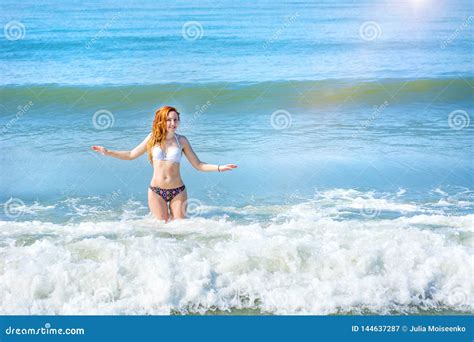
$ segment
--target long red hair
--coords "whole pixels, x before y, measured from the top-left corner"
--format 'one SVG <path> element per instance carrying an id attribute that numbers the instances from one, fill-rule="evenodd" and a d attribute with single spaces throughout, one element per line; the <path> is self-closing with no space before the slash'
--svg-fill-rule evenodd
<path id="1" fill-rule="evenodd" d="M 147 143 L 147 147 L 148 157 L 151 164 L 152 162 L 152 149 L 155 145 L 159 144 L 163 150 L 165 142 L 167 130 L 166 131 L 167 123 L 167 117 L 170 112 L 176 112 L 179 118 L 180 113 L 173 107 L 169 106 L 163 106 L 156 111 L 154 120 L 152 126 L 151 137 Z"/>

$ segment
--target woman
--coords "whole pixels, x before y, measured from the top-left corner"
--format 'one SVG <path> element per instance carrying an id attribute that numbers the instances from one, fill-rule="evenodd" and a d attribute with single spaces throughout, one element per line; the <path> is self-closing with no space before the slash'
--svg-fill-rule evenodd
<path id="1" fill-rule="evenodd" d="M 185 218 L 187 198 L 187 193 L 180 175 L 180 163 L 183 152 L 193 167 L 200 171 L 213 171 L 222 172 L 232 170 L 238 166 L 234 164 L 216 165 L 201 162 L 193 150 L 186 136 L 175 134 L 180 122 L 180 114 L 174 107 L 164 106 L 156 111 L 151 133 L 137 146 L 132 151 L 115 151 L 109 150 L 102 146 L 91 146 L 92 149 L 102 154 L 125 160 L 133 160 L 147 152 L 150 162 L 153 166 L 154 172 L 148 192 L 148 202 L 150 210 L 155 217 L 165 221 Z"/>

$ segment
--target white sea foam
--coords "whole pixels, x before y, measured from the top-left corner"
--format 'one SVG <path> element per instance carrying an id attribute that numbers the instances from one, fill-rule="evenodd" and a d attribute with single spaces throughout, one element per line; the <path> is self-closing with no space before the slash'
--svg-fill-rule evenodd
<path id="1" fill-rule="evenodd" d="M 461 203 L 461 208 L 469 208 L 473 204 L 459 193 L 452 197 L 438 189 L 442 199 L 428 203 L 403 202 L 404 191 L 400 191 L 395 195 L 359 191 L 351 189 L 334 189 L 316 192 L 314 198 L 297 204 L 257 205 L 218 207 L 204 204 L 199 207 L 200 217 L 163 224 L 143 215 L 145 208 L 141 202 L 131 199 L 121 204 L 116 212 L 99 198 L 88 200 L 70 199 L 56 206 L 69 208 L 68 214 L 81 219 L 58 224 L 38 219 L 22 222 L 0 221 L 0 314 L 162 314 L 247 309 L 278 314 L 384 313 L 407 313 L 428 310 L 473 311 L 472 264 L 474 237 L 474 215 L 464 212 L 448 215 L 443 210 Z M 32 206 L 36 213 L 53 209 L 37 203 Z M 367 208 L 375 208 L 376 216 L 363 215 Z M 453 205 L 440 205 L 444 199 Z"/>
<path id="2" fill-rule="evenodd" d="M 114 221 L 70 223 L 62 225 L 37 221 L 25 222 L 0 222 L 0 314 L 168 314 L 172 312 L 205 312 L 211 310 L 255 309 L 276 314 L 318 314 L 368 312 L 380 313 L 413 312 L 420 309 L 470 311 L 474 309 L 472 277 L 473 215 L 451 217 L 425 214 L 393 219 L 355 220 L 338 220 L 311 210 L 311 203 L 287 207 L 286 220 L 240 224 L 223 218 L 217 219 L 196 218 L 164 224 L 148 218 Z"/>

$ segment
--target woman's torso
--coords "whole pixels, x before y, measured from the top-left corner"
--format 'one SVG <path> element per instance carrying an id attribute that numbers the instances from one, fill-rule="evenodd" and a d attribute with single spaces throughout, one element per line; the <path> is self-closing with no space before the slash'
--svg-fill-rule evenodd
<path id="1" fill-rule="evenodd" d="M 152 148 L 153 164 L 154 171 L 150 186 L 155 186 L 168 189 L 169 188 L 174 188 L 182 186 L 183 184 L 180 173 L 180 162 L 182 154 L 182 146 L 179 141 L 179 137 L 175 134 L 174 138 L 166 141 L 165 144 L 164 151 L 161 150 L 160 146 L 155 146 Z"/>

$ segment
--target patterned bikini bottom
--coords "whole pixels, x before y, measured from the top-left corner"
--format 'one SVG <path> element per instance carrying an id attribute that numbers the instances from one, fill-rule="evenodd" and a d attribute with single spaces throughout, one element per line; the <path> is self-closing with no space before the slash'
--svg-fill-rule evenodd
<path id="1" fill-rule="evenodd" d="M 158 187 L 150 186 L 149 187 L 151 190 L 160 196 L 167 202 L 169 202 L 180 193 L 185 190 L 185 184 L 180 187 L 171 189 L 166 189 Z"/>

